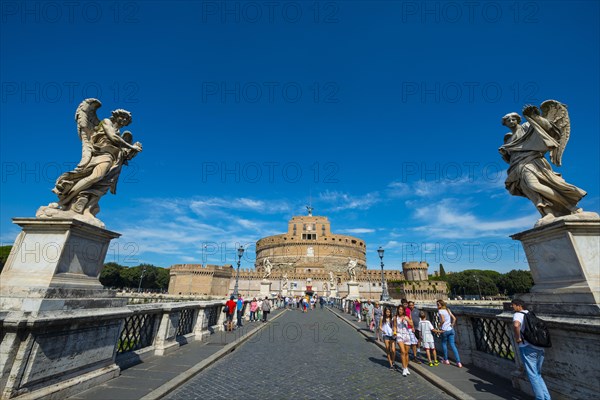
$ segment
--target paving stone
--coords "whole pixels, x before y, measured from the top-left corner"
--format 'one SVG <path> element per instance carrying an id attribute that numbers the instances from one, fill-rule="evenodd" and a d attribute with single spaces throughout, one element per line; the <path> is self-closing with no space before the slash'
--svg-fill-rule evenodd
<path id="1" fill-rule="evenodd" d="M 246 399 L 280 399 L 284 398 L 307 399 L 404 399 L 449 399 L 451 398 L 416 374 L 404 377 L 398 372 L 390 371 L 384 354 L 348 325 L 326 310 L 317 310 L 304 313 L 295 310 L 287 312 L 246 343 L 169 394 L 165 399 L 228 398 L 241 396 Z"/>

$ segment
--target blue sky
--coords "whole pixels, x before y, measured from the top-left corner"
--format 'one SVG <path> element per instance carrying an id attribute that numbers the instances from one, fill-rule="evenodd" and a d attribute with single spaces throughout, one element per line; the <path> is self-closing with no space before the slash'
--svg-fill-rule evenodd
<path id="1" fill-rule="evenodd" d="M 10 218 L 34 215 L 37 208 L 56 200 L 51 190 L 57 176 L 79 162 L 80 148 L 73 116 L 78 103 L 86 97 L 98 97 L 103 103 L 98 116 L 105 117 L 116 107 L 133 112 L 133 123 L 128 127 L 145 148 L 121 176 L 117 195 L 105 195 L 98 217 L 123 236 L 112 244 L 106 260 L 131 265 L 147 262 L 166 267 L 178 263 L 233 263 L 238 243 L 248 248 L 241 265 L 253 267 L 255 241 L 262 237 L 285 232 L 290 216 L 304 214 L 310 198 L 317 214 L 329 216 L 334 232 L 358 236 L 367 242 L 369 268 L 378 268 L 377 247 L 384 246 L 386 268 L 398 269 L 403 261 L 424 260 L 452 271 L 475 268 L 505 271 L 528 268 L 521 247 L 508 236 L 532 227 L 539 215 L 528 199 L 512 197 L 503 189 L 506 166 L 497 152 L 506 130 L 499 122 L 503 114 L 553 98 L 569 105 L 573 131 L 559 170 L 567 181 L 589 191 L 580 205 L 586 210 L 600 211 L 599 125 L 600 9 L 596 1 L 457 2 L 273 1 L 3 2 L 1 7 L 1 201 L 0 224 L 2 244 L 11 244 L 19 231 Z"/>

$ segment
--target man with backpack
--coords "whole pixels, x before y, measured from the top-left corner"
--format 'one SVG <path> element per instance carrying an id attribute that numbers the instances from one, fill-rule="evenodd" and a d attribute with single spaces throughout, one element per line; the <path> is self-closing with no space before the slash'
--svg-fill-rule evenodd
<path id="1" fill-rule="evenodd" d="M 550 394 L 542 377 L 541 372 L 545 354 L 544 347 L 550 347 L 549 333 L 544 323 L 540 320 L 532 313 L 527 310 L 524 302 L 519 299 L 514 299 L 511 303 L 514 312 L 513 319 L 513 329 L 515 340 L 518 345 L 521 359 L 535 395 L 535 400 L 551 400 Z"/>

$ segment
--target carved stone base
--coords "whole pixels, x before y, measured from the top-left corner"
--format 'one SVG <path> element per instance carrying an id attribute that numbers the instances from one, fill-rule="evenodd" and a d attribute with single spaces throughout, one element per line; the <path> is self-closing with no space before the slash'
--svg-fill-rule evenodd
<path id="1" fill-rule="evenodd" d="M 554 222 L 510 236 L 522 242 L 533 278 L 535 284 L 528 294 L 518 296 L 531 305 L 531 309 L 539 313 L 554 314 L 563 314 L 567 312 L 571 314 L 600 316 L 600 219 L 596 218 L 585 219 L 579 218 L 562 218 Z"/>
<path id="2" fill-rule="evenodd" d="M 115 299 L 114 292 L 105 290 L 98 280 L 111 239 L 119 237 L 119 234 L 74 219 L 58 219 L 48 220 L 33 218 L 16 218 L 12 221 L 22 227 L 22 231 L 16 239 L 9 257 L 0 277 L 0 309 L 35 313 L 43 311 L 112 307 L 123 304 L 123 299 Z"/>
<path id="3" fill-rule="evenodd" d="M 271 295 L 271 284 L 273 284 L 269 281 L 263 280 L 260 285 L 260 296 L 263 298 Z"/>
<path id="4" fill-rule="evenodd" d="M 347 283 L 348 287 L 348 294 L 347 299 L 355 299 L 360 298 L 359 288 L 359 284 L 360 283 L 351 281 Z"/>

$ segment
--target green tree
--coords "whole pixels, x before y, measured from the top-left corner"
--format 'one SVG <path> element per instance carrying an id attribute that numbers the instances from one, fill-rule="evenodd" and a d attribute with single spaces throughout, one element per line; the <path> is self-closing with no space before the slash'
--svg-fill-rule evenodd
<path id="1" fill-rule="evenodd" d="M 445 270 L 443 266 L 444 265 L 440 263 L 439 267 L 439 275 L 442 280 L 445 280 L 446 276 L 446 274 Z"/>
<path id="2" fill-rule="evenodd" d="M 122 276 L 121 278 L 122 270 L 126 268 L 114 262 L 112 262 L 105 264 L 105 265 L 100 275 L 99 279 L 102 285 L 107 287 L 120 288 L 124 287 Z"/>
<path id="3" fill-rule="evenodd" d="M 0 246 L 0 272 L 1 272 L 6 262 L 12 248 L 11 244 L 6 246 Z"/>
<path id="4" fill-rule="evenodd" d="M 534 284 L 532 276 L 530 271 L 516 270 L 511 270 L 511 271 L 503 275 L 501 280 L 499 286 L 500 291 L 510 296 L 520 293 L 528 293 L 533 285 Z"/>

